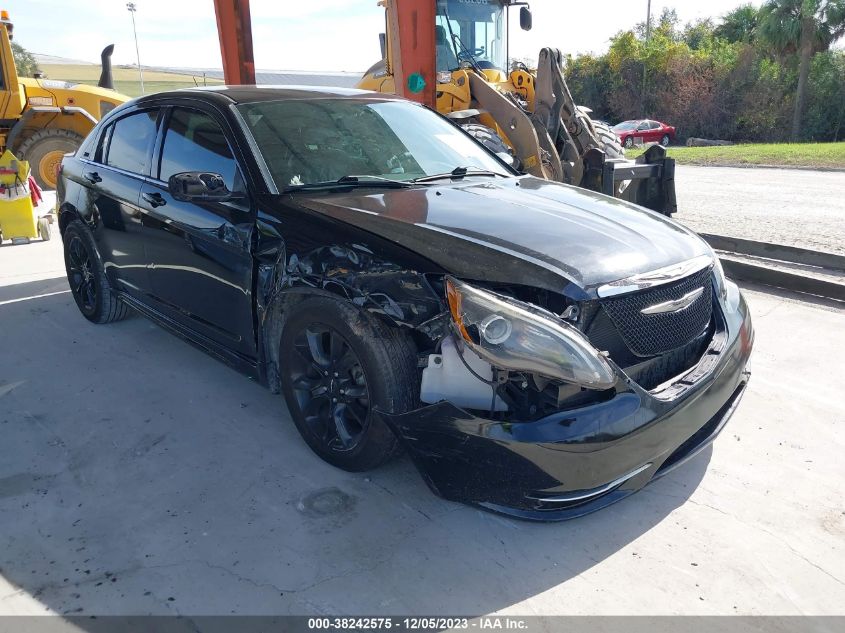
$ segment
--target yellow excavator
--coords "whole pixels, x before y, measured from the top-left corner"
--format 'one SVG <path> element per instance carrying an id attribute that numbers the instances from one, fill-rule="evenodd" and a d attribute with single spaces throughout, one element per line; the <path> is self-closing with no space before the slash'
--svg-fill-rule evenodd
<path id="1" fill-rule="evenodd" d="M 107 46 L 102 53 L 103 68 L 98 86 L 89 86 L 34 77 L 26 78 L 18 76 L 11 45 L 13 25 L 6 10 L 0 12 L 0 119 L 0 154 L 8 148 L 19 158 L 30 163 L 33 176 L 42 188 L 55 189 L 58 168 L 64 154 L 75 151 L 88 133 L 102 116 L 130 98 L 113 90 L 110 58 L 114 46 Z"/>
<path id="2" fill-rule="evenodd" d="M 508 24 L 510 10 L 518 6 L 520 27 L 530 31 L 533 17 L 527 2 L 512 0 L 380 0 L 379 5 L 385 8 L 386 28 L 380 39 L 382 59 L 370 68 L 359 83 L 358 88 L 402 95 L 434 108 L 526 174 L 579 186 L 628 200 L 670 216 L 676 210 L 673 160 L 666 157 L 665 149 L 654 145 L 635 161 L 625 159 L 624 150 L 614 132 L 589 118 L 590 109 L 576 105 L 564 78 L 562 54 L 555 48 L 542 48 L 536 71 L 521 64 L 509 65 Z"/>

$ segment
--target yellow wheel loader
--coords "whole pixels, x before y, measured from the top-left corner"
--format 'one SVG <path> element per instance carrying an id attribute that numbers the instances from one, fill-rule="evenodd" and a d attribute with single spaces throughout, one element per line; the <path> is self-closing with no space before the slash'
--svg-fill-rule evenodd
<path id="1" fill-rule="evenodd" d="M 526 2 L 511 0 L 380 0 L 386 14 L 386 31 L 381 37 L 382 60 L 370 68 L 357 86 L 362 89 L 401 94 L 433 107 L 457 123 L 493 151 L 510 160 L 519 170 L 536 176 L 579 186 L 628 200 L 670 216 L 675 211 L 674 162 L 659 145 L 650 148 L 635 161 L 626 160 L 617 136 L 607 127 L 591 120 L 588 109 L 575 104 L 564 77 L 562 55 L 558 49 L 542 48 L 536 71 L 519 64 L 508 68 L 508 22 L 510 9 L 518 6 L 521 29 L 531 30 L 532 15 Z"/>
<path id="2" fill-rule="evenodd" d="M 90 86 L 33 77 L 29 78 L 18 77 L 11 45 L 13 26 L 5 10 L 0 15 L 0 127 L 0 153 L 6 149 L 12 150 L 17 157 L 30 163 L 33 176 L 42 188 L 55 189 L 58 167 L 65 153 L 74 152 L 99 119 L 113 108 L 130 98 L 113 90 L 110 57 L 114 46 L 107 46 L 102 55 L 103 69 L 98 86 Z"/>

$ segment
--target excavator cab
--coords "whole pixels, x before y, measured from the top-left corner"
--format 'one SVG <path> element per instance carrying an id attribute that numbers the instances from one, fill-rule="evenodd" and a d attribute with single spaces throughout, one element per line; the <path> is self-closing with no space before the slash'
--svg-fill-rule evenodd
<path id="1" fill-rule="evenodd" d="M 575 105 L 563 74 L 563 55 L 556 49 L 542 48 L 536 70 L 509 66 L 508 34 L 511 9 L 519 7 L 519 26 L 530 31 L 533 17 L 526 2 L 507 0 L 381 0 L 386 12 L 386 32 L 382 39 L 383 59 L 366 72 L 357 87 L 381 92 L 398 93 L 437 109 L 498 155 L 508 153 L 523 172 L 617 196 L 670 216 L 676 210 L 673 160 L 666 157 L 664 148 L 653 147 L 635 161 L 626 160 L 617 136 L 609 128 L 590 119 L 589 109 Z"/>
<path id="2" fill-rule="evenodd" d="M 436 61 L 438 71 L 454 71 L 465 65 L 484 70 L 497 70 L 504 75 L 507 71 L 507 3 L 494 1 L 486 3 L 470 3 L 457 0 L 438 0 L 435 21 Z"/>

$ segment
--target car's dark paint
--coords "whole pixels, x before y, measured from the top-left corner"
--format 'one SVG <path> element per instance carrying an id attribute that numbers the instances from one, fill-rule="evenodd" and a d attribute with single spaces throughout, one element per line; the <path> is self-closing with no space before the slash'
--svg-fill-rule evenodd
<path id="1" fill-rule="evenodd" d="M 708 247 L 693 233 L 661 215 L 624 201 L 534 177 L 477 179 L 445 186 L 411 190 L 397 190 L 302 198 L 301 205 L 394 241 L 436 262 L 455 275 L 492 282 L 525 284 L 560 293 L 570 283 L 587 290 L 612 280 L 624 279 L 638 272 L 653 270 L 709 253 Z"/>
<path id="2" fill-rule="evenodd" d="M 194 203 L 177 200 L 170 193 L 166 182 L 150 176 L 141 186 L 139 205 L 143 219 L 143 235 L 151 286 L 151 294 L 162 311 L 176 319 L 189 315 L 192 327 L 221 345 L 230 347 L 239 353 L 254 357 L 256 350 L 253 316 L 252 287 L 253 263 L 250 248 L 254 224 L 254 211 L 248 198 L 226 202 L 210 202 Z M 160 163 L 161 142 L 171 110 L 168 106 L 163 109 L 152 165 Z M 227 131 L 230 138 L 234 136 L 227 123 L 204 104 L 186 104 L 191 108 L 208 113 Z"/>
<path id="3" fill-rule="evenodd" d="M 276 194 L 240 127 L 232 103 L 274 99 L 367 97 L 360 91 L 237 87 L 162 93 L 128 103 L 105 116 L 75 157 L 65 159 L 59 186 L 60 228 L 79 218 L 91 229 L 111 282 L 127 303 L 177 334 L 278 391 L 279 339 L 288 307 L 305 297 L 327 292 L 433 343 L 447 331 L 449 321 L 438 282 L 446 272 L 474 280 L 543 288 L 578 300 L 596 298 L 596 286 L 710 252 L 696 236 L 661 216 L 611 198 L 529 177 L 468 179 L 409 189 Z M 727 347 L 714 370 L 687 390 L 683 403 L 666 404 L 629 381 L 611 400 L 530 422 L 485 420 L 444 402 L 399 416 L 386 416 L 432 487 L 444 496 L 531 518 L 562 518 L 592 510 L 646 484 L 668 457 L 717 414 L 745 382 L 744 366 L 751 348 L 750 322 L 744 307 L 726 318 Z M 178 203 L 155 176 L 168 108 L 176 105 L 209 111 L 223 126 L 243 176 L 248 197 L 224 203 Z M 125 174 L 102 164 L 96 150 L 111 121 L 142 108 L 160 108 L 159 131 L 144 174 Z M 647 462 L 653 466 L 586 505 L 538 513 L 525 494 L 590 489 L 605 486 L 632 466 Z M 93 172 L 102 180 L 94 184 L 84 176 Z"/>

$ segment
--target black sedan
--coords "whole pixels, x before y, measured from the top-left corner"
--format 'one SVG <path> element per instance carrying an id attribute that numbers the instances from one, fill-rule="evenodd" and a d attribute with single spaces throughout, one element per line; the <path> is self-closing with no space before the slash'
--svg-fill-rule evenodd
<path id="1" fill-rule="evenodd" d="M 437 113 L 403 100 L 355 90 L 254 87 L 233 87 L 161 93 L 131 101 L 103 117 L 75 155 L 63 160 L 58 194 L 68 280 L 80 312 L 93 323 L 116 321 L 131 307 L 284 395 L 293 420 L 307 444 L 328 463 L 353 472 L 373 468 L 404 447 L 432 489 L 444 497 L 531 519 L 563 519 L 590 512 L 628 495 L 700 451 L 719 434 L 744 393 L 753 335 L 748 309 L 736 285 L 726 279 L 712 250 L 693 233 L 661 215 L 597 193 L 521 175 Z"/>

